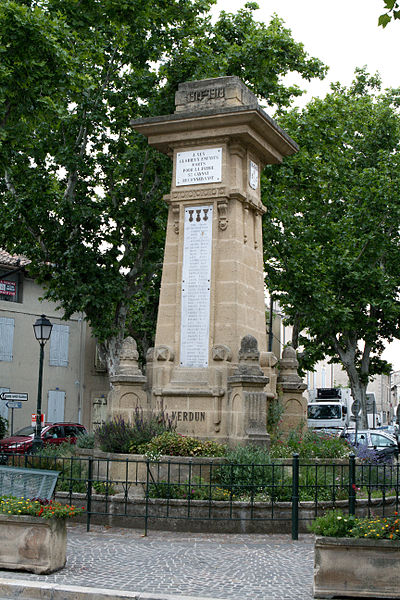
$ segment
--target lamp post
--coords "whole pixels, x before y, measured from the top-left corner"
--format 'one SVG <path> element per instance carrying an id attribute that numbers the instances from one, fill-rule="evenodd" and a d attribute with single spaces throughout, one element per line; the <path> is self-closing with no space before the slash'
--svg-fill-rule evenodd
<path id="1" fill-rule="evenodd" d="M 43 368 L 44 352 L 44 346 L 50 337 L 52 329 L 52 325 L 45 315 L 41 315 L 39 319 L 38 318 L 33 326 L 35 336 L 40 345 L 39 375 L 38 382 L 37 407 L 36 410 L 36 422 L 34 439 L 32 448 L 34 452 L 38 451 L 43 446 L 43 442 L 41 438 L 41 431 L 42 429 L 41 422 L 42 385 Z"/>

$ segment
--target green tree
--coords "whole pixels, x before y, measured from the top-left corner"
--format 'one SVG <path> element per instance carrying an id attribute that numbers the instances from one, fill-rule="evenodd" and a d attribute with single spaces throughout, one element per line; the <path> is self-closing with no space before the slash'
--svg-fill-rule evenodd
<path id="1" fill-rule="evenodd" d="M 286 87 L 281 80 L 289 71 L 297 71 L 307 80 L 325 75 L 325 68 L 319 60 L 310 57 L 276 16 L 267 26 L 252 19 L 257 5 L 251 2 L 236 14 L 222 13 L 214 25 L 207 14 L 214 0 L 80 0 L 3 0 L 0 11 L 0 55 L 6 57 L 0 72 L 1 145 L 0 152 L 0 247 L 23 254 L 30 259 L 29 273 L 46 288 L 45 296 L 59 304 L 66 319 L 75 311 L 82 311 L 102 344 L 110 375 L 115 372 L 123 336 L 133 332 L 144 352 L 151 340 L 154 325 L 165 232 L 166 208 L 161 196 L 169 189 L 171 165 L 168 159 L 149 148 L 145 139 L 129 127 L 130 119 L 174 112 L 174 94 L 180 81 L 223 75 L 240 75 L 268 105 L 285 106 L 302 91 L 296 86 Z"/>
<path id="2" fill-rule="evenodd" d="M 302 366 L 309 369 L 325 355 L 332 357 L 332 362 L 341 362 L 348 375 L 354 399 L 359 399 L 363 410 L 363 425 L 366 426 L 366 387 L 372 375 L 389 371 L 390 365 L 381 359 L 384 343 L 400 337 L 400 123 L 399 115 L 400 90 L 389 90 L 381 94 L 379 77 L 370 77 L 364 70 L 357 70 L 355 80 L 349 89 L 336 84 L 325 99 L 313 99 L 303 111 L 293 110 L 281 117 L 280 123 L 301 147 L 299 153 L 288 159 L 280 169 L 269 167 L 264 176 L 263 198 L 267 208 L 265 223 L 265 260 L 268 286 L 278 298 L 290 323 L 305 331 L 299 338 L 299 344 L 304 347 Z"/>
<path id="3" fill-rule="evenodd" d="M 384 0 L 384 7 L 387 11 L 381 15 L 378 20 L 378 24 L 384 28 L 388 25 L 392 19 L 396 20 L 400 19 L 400 3 L 396 0 Z"/>

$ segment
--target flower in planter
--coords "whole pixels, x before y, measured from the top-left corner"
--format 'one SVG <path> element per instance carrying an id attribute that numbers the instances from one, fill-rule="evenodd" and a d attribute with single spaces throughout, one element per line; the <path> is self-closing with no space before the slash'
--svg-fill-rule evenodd
<path id="1" fill-rule="evenodd" d="M 47 519 L 55 518 L 60 519 L 71 518 L 80 514 L 84 511 L 84 507 L 80 508 L 75 506 L 66 504 L 66 505 L 50 500 L 37 498 L 31 499 L 18 498 L 10 496 L 2 496 L 0 499 L 0 513 L 15 515 L 28 515 L 41 517 Z"/>
<path id="2" fill-rule="evenodd" d="M 400 540 L 400 521 L 397 511 L 393 516 L 379 517 L 357 518 L 351 515 L 347 516 L 338 510 L 332 510 L 314 520 L 311 526 L 311 531 L 318 535 L 329 537 L 341 537 L 364 538 L 381 539 Z"/>

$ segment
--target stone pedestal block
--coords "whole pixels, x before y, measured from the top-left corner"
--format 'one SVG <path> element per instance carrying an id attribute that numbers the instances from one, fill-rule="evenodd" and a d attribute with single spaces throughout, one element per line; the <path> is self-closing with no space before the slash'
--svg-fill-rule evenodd
<path id="1" fill-rule="evenodd" d="M 132 422 L 134 413 L 139 408 L 145 417 L 150 409 L 150 405 L 146 390 L 147 379 L 142 373 L 138 366 L 138 355 L 136 342 L 132 337 L 128 337 L 124 341 L 122 348 L 118 375 L 110 377 L 110 381 L 112 388 L 108 396 L 108 415 L 110 419 L 121 417 L 128 422 Z"/>
<path id="2" fill-rule="evenodd" d="M 283 432 L 287 434 L 291 431 L 302 426 L 307 427 L 307 401 L 303 394 L 307 386 L 302 380 L 298 374 L 298 363 L 295 348 L 288 346 L 283 349 L 281 360 L 279 362 L 279 375 L 277 379 L 277 391 L 283 406 L 283 412 L 281 422 L 281 428 Z"/>
<path id="3" fill-rule="evenodd" d="M 228 378 L 230 398 L 231 419 L 230 444 L 254 444 L 269 447 L 269 436 L 266 429 L 267 417 L 267 395 L 264 390 L 269 380 L 264 375 L 259 363 L 259 352 L 257 346 L 257 340 L 249 335 L 243 338 L 239 355 L 239 364 L 232 377 Z"/>

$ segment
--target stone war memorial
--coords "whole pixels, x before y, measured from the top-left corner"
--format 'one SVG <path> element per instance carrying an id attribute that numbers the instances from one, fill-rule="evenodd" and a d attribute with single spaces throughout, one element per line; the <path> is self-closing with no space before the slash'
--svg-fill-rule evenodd
<path id="1" fill-rule="evenodd" d="M 284 350 L 279 370 L 276 356 L 267 350 L 263 264 L 262 217 L 265 211 L 260 194 L 260 174 L 266 164 L 278 163 L 298 150 L 296 143 L 259 107 L 256 97 L 237 76 L 187 82 L 178 85 L 175 114 L 131 121 L 132 128 L 147 137 L 149 144 L 173 159 L 172 191 L 164 198 L 169 206 L 169 211 L 155 344 L 147 356 L 146 377 L 138 369 L 135 341 L 129 338 L 124 343 L 119 374 L 113 377 L 108 409 L 111 417 L 121 413 L 126 419 L 138 406 L 144 410 L 163 410 L 176 420 L 178 432 L 200 438 L 227 442 L 231 445 L 242 443 L 268 444 L 267 422 L 268 402 L 279 396 L 284 406 L 283 429 L 292 429 L 306 417 L 306 401 L 302 394 L 305 388 L 296 370 L 296 352 L 290 346 Z"/>

